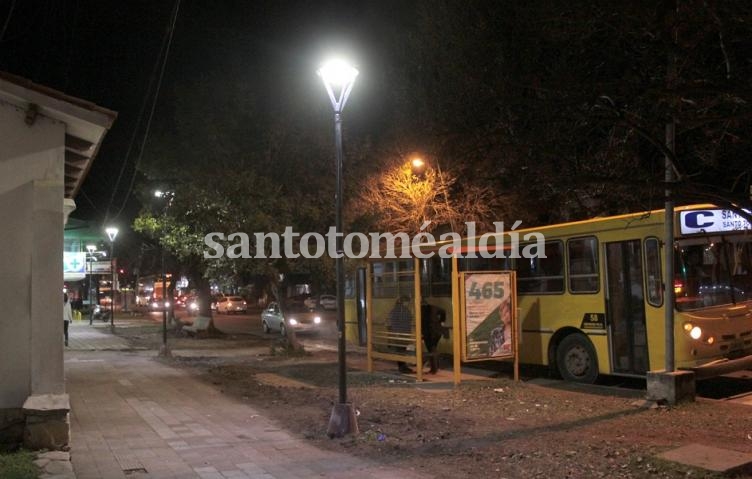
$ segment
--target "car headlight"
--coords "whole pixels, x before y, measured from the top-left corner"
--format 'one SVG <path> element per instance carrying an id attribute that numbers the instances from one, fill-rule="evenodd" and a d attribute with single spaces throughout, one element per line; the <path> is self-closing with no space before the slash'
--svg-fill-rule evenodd
<path id="1" fill-rule="evenodd" d="M 314 324 L 320 324 L 321 322 L 321 318 L 317 316 L 315 316 L 313 322 L 314 320 Z"/>
<path id="2" fill-rule="evenodd" d="M 696 340 L 701 338 L 702 336 L 702 329 L 698 326 L 694 326 L 689 332 L 691 338 Z"/>
<path id="3" fill-rule="evenodd" d="M 299 322 L 295 319 L 291 318 L 290 320 L 289 318 L 289 324 L 293 326 L 297 325 L 298 323 Z"/>
<path id="4" fill-rule="evenodd" d="M 152 307 L 156 309 L 157 307 L 158 309 L 159 305 L 157 302 L 153 302 L 152 305 Z"/>
<path id="5" fill-rule="evenodd" d="M 170 303 L 169 302 L 165 302 L 164 305 L 165 308 L 169 308 L 170 307 Z"/>
<path id="6" fill-rule="evenodd" d="M 192 310 L 197 310 L 198 308 L 198 304 L 194 302 L 189 305 L 189 308 Z"/>

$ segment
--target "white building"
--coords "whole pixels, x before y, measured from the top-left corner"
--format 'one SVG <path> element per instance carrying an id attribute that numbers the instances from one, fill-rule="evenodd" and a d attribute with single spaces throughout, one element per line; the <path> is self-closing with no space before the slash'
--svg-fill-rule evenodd
<path id="1" fill-rule="evenodd" d="M 0 226 L 0 276 L 0 415 L 0 443 L 18 442 L 22 435 L 28 447 L 56 449 L 65 445 L 69 435 L 67 418 L 68 398 L 65 394 L 62 339 L 63 227 L 69 213 L 75 209 L 74 199 L 96 155 L 106 133 L 116 118 L 115 112 L 12 75 L 0 71 Z"/>

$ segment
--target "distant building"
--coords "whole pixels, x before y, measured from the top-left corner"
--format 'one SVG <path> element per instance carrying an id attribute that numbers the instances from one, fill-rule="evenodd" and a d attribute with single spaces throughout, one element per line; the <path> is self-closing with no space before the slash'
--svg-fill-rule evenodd
<path id="1" fill-rule="evenodd" d="M 74 199 L 99 149 L 104 137 L 116 118 L 116 113 L 85 101 L 0 71 L 0 225 L 2 287 L 0 291 L 0 421 L 0 442 L 18 442 L 23 437 L 27 447 L 57 449 L 67 444 L 69 432 L 67 417 L 69 402 L 65 390 L 63 359 L 62 287 L 63 283 L 63 228 L 68 216 L 75 208 Z"/>

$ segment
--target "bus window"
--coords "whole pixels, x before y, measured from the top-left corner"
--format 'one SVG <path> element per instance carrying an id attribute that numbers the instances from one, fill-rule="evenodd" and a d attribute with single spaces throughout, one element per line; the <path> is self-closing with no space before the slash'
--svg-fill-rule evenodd
<path id="1" fill-rule="evenodd" d="M 430 258 L 423 260 L 421 273 L 423 292 L 424 296 L 437 297 L 451 297 L 451 258 L 442 258 L 436 255 Z"/>
<path id="2" fill-rule="evenodd" d="M 373 279 L 373 296 L 378 298 L 389 297 L 395 297 L 395 291 L 394 262 L 388 261 L 376 262 L 372 263 Z"/>
<path id="3" fill-rule="evenodd" d="M 414 296 L 414 290 L 413 263 L 411 259 L 405 260 L 376 262 L 372 263 L 373 275 L 373 295 L 377 298 L 387 298 L 398 297 L 402 295 Z"/>
<path id="4" fill-rule="evenodd" d="M 487 258 L 482 257 L 472 258 L 460 257 L 458 260 L 458 267 L 460 271 L 504 271 L 513 269 L 509 258 L 495 258 L 497 257 Z"/>
<path id="5" fill-rule="evenodd" d="M 540 257 L 524 258 L 517 259 L 517 274 L 518 290 L 519 294 L 543 294 L 564 293 L 563 245 L 561 241 L 554 241 L 545 243 L 545 258 Z"/>
<path id="6" fill-rule="evenodd" d="M 660 255 L 660 244 L 658 238 L 649 238 L 645 240 L 645 268 L 647 293 L 646 297 L 649 304 L 656 307 L 660 307 L 663 303 L 662 273 Z"/>
<path id="7" fill-rule="evenodd" d="M 744 301 L 748 301 L 752 292 L 752 270 L 749 262 L 751 245 L 749 241 L 729 241 L 708 239 L 703 242 L 681 241 L 677 249 L 676 256 L 676 275 L 675 279 L 676 305 L 678 310 L 690 310 L 705 307 L 733 304 Z"/>
<path id="8" fill-rule="evenodd" d="M 571 293 L 597 293 L 600 285 L 598 267 L 598 243 L 595 237 L 570 239 L 567 244 L 569 275 L 569 288 Z"/>

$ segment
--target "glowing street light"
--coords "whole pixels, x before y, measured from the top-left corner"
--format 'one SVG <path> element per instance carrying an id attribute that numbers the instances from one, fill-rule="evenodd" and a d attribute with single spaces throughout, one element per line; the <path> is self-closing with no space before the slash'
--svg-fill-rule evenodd
<path id="1" fill-rule="evenodd" d="M 161 261 L 162 293 L 161 301 L 162 303 L 162 345 L 158 354 L 163 357 L 171 357 L 171 351 L 167 342 L 167 319 L 168 315 L 167 298 L 167 290 L 165 266 L 165 262 L 164 247 L 159 242 Z M 170 191 L 154 190 L 154 197 L 166 201 L 162 209 L 162 215 L 166 217 L 166 212 L 173 195 Z M 174 307 L 174 297 L 169 301 L 170 307 Z"/>
<path id="2" fill-rule="evenodd" d="M 92 291 L 92 262 L 94 259 L 94 253 L 97 249 L 96 245 L 91 244 L 87 244 L 86 249 L 88 253 L 87 261 L 89 273 L 88 278 L 88 290 L 89 308 L 90 306 L 89 315 L 89 324 L 92 325 L 93 321 L 93 315 L 94 307 L 92 301 L 93 296 Z"/>
<path id="3" fill-rule="evenodd" d="M 411 167 L 412 171 L 415 176 L 421 176 L 425 171 L 426 167 L 426 163 L 422 158 L 418 157 L 414 157 L 411 161 Z"/>
<path id="4" fill-rule="evenodd" d="M 111 299 L 110 316 L 111 330 L 114 331 L 114 310 L 116 273 L 114 267 L 114 243 L 119 231 L 117 227 L 107 227 L 105 231 L 110 241 L 110 256 L 111 282 L 110 295 Z"/>
<path id="5" fill-rule="evenodd" d="M 317 72 L 322 79 L 334 110 L 335 140 L 336 172 L 335 213 L 336 247 L 337 252 L 336 263 L 337 313 L 338 343 L 338 371 L 339 402 L 334 404 L 327 433 L 331 437 L 341 437 L 350 433 L 358 433 L 358 428 L 355 412 L 352 404 L 347 402 L 346 375 L 346 344 L 344 314 L 344 268 L 342 211 L 343 175 L 342 123 L 341 113 L 346 103 L 359 71 L 341 59 L 326 61 Z"/>

